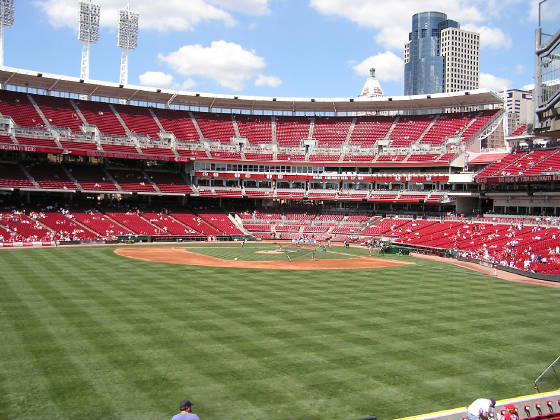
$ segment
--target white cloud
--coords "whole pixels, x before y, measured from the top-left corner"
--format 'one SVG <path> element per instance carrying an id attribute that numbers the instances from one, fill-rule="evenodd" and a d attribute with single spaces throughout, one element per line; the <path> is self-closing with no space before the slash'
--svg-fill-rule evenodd
<path id="1" fill-rule="evenodd" d="M 158 54 L 159 60 L 165 63 L 175 72 L 184 76 L 200 76 L 209 78 L 214 80 L 222 86 L 232 90 L 238 91 L 243 89 L 246 82 L 261 72 L 266 66 L 265 60 L 261 57 L 257 56 L 254 51 L 249 51 L 237 44 L 221 40 L 212 42 L 210 47 L 204 47 L 199 44 L 182 46 L 177 50 L 166 55 Z"/>
<path id="2" fill-rule="evenodd" d="M 515 70 L 516 74 L 522 74 L 526 72 L 526 68 L 525 66 L 521 64 L 517 64 L 515 67 Z"/>
<path id="3" fill-rule="evenodd" d="M 525 90 L 530 91 L 534 90 L 534 86 L 535 87 L 534 83 L 530 83 L 532 84 L 529 84 L 522 86 L 522 90 Z"/>
<path id="4" fill-rule="evenodd" d="M 282 82 L 278 77 L 274 76 L 266 76 L 261 74 L 260 73 L 255 81 L 255 86 L 267 86 L 275 88 L 276 87 L 280 86 Z"/>
<path id="5" fill-rule="evenodd" d="M 169 87 L 173 82 L 173 76 L 162 72 L 157 72 L 149 71 L 140 75 L 139 78 L 140 84 L 147 86 L 156 87 Z"/>
<path id="6" fill-rule="evenodd" d="M 371 56 L 352 66 L 353 69 L 356 74 L 362 76 L 369 76 L 371 67 L 375 68 L 377 80 L 388 82 L 399 81 L 403 80 L 404 65 L 404 61 L 399 57 L 390 51 L 386 51 L 386 52 Z"/>
<path id="7" fill-rule="evenodd" d="M 480 34 L 480 45 L 481 49 L 487 48 L 496 49 L 509 49 L 512 45 L 512 41 L 510 37 L 505 34 L 498 28 L 492 28 L 485 26 L 480 26 L 468 24 L 461 27 L 467 30 L 477 32 Z"/>
<path id="8" fill-rule="evenodd" d="M 140 28 L 162 31 L 175 30 L 193 30 L 196 25 L 205 21 L 219 21 L 228 26 L 235 25 L 235 19 L 227 10 L 253 15 L 269 13 L 268 0 L 135 0 L 131 6 L 132 10 L 140 13 L 139 22 Z M 79 3 L 75 0 L 34 0 L 34 4 L 44 11 L 50 24 L 55 27 L 69 27 L 76 28 L 78 24 L 78 17 Z M 118 22 L 119 10 L 126 8 L 126 2 L 122 0 L 95 0 L 101 7 L 100 26 L 117 28 Z"/>
<path id="9" fill-rule="evenodd" d="M 195 86 L 196 86 L 196 82 L 192 79 L 191 78 L 187 78 L 180 86 L 180 90 L 189 90 Z"/>
<path id="10" fill-rule="evenodd" d="M 479 86 L 483 89 L 487 89 L 500 92 L 505 88 L 506 89 L 510 87 L 512 82 L 507 79 L 498 77 L 491 74 L 485 73 L 480 73 Z"/>
<path id="11" fill-rule="evenodd" d="M 401 0 L 397 1 L 391 0 L 310 0 L 310 6 L 322 14 L 340 16 L 356 23 L 361 26 L 375 29 L 379 31 L 375 38 L 384 48 L 398 49 L 402 51 L 404 44 L 408 39 L 411 26 L 411 15 L 428 10 L 440 10 L 445 12 L 449 18 L 464 23 L 483 23 L 486 17 L 487 0 Z"/>
<path id="12" fill-rule="evenodd" d="M 270 12 L 268 5 L 268 0 L 207 0 L 208 2 L 228 10 L 241 12 L 247 14 L 256 15 L 269 14 Z"/>

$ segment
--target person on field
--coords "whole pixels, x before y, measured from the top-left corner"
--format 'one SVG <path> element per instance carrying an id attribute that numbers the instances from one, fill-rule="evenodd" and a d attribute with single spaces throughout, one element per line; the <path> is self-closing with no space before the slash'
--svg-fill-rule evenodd
<path id="1" fill-rule="evenodd" d="M 487 399 L 483 398 L 479 398 L 469 405 L 467 409 L 467 420 L 486 420 L 490 417 L 493 412 L 496 402 L 493 398 Z"/>
<path id="2" fill-rule="evenodd" d="M 196 414 L 192 413 L 192 405 L 191 401 L 188 400 L 184 400 L 180 402 L 180 413 L 173 416 L 171 420 L 200 420 L 199 418 Z"/>

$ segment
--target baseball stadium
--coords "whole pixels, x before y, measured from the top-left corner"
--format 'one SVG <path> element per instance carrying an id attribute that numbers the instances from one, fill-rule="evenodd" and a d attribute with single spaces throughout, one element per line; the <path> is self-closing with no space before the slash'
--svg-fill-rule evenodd
<path id="1" fill-rule="evenodd" d="M 507 110 L 502 96 L 486 89 L 424 95 L 341 98 L 294 98 L 207 94 L 136 86 L 0 66 L 0 325 L 4 341 L 0 348 L 0 419 L 165 419 L 186 395 L 202 419 L 464 419 L 466 406 L 481 396 L 496 398 L 495 418 L 507 404 L 515 404 L 518 419 L 560 419 L 560 337 L 556 328 L 560 315 L 560 158 L 558 121 L 559 31 L 536 48 L 535 126 L 523 126 L 504 137 L 508 148 L 491 151 L 489 139 L 503 133 Z"/>

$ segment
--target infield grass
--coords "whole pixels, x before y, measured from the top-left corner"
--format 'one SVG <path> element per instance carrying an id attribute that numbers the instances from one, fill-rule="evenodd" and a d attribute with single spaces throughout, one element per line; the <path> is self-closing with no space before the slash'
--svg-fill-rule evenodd
<path id="1" fill-rule="evenodd" d="M 508 282 L 453 266 L 393 255 L 389 258 L 415 261 L 416 265 L 366 270 L 290 271 L 196 267 L 131 260 L 113 254 L 114 247 L 0 250 L 0 332 L 0 419 L 165 419 L 177 412 L 179 400 L 187 398 L 194 402 L 194 411 L 203 419 L 348 419 L 372 415 L 385 419 L 463 406 L 482 395 L 501 399 L 533 392 L 532 381 L 558 356 L 560 337 L 556 329 L 560 315 L 560 290 Z M 217 245 L 196 251 L 225 258 L 272 259 L 272 255 L 254 254 L 254 247 Z M 367 250 L 339 248 L 333 250 L 354 254 L 367 254 Z"/>

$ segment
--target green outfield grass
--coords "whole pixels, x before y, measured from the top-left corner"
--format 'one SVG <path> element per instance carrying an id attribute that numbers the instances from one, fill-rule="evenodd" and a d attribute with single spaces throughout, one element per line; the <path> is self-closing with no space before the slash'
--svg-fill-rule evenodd
<path id="1" fill-rule="evenodd" d="M 557 326 L 560 319 L 560 290 L 508 282 L 449 265 L 403 257 L 389 257 L 416 261 L 416 265 L 371 270 L 283 271 L 195 267 L 130 260 L 113 254 L 114 247 L 0 250 L 0 332 L 0 419 L 167 419 L 177 412 L 179 400 L 187 398 L 194 402 L 194 411 L 203 419 L 349 419 L 371 415 L 386 419 L 463 406 L 482 395 L 501 399 L 533 392 L 532 381 L 559 355 L 560 339 Z M 227 258 L 272 259 L 270 255 L 255 254 L 255 249 L 274 245 L 219 244 L 196 252 Z M 339 248 L 332 250 L 365 255 L 368 250 Z"/>

